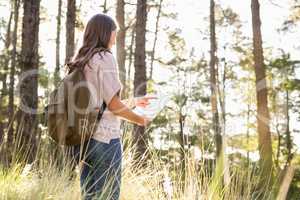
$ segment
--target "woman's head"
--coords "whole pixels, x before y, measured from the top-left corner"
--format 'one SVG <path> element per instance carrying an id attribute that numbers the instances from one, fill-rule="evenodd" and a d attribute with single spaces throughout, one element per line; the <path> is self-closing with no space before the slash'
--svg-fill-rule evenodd
<path id="1" fill-rule="evenodd" d="M 67 64 L 67 65 L 71 70 L 75 68 L 82 68 L 85 66 L 95 53 L 102 51 L 109 51 L 115 43 L 116 33 L 117 26 L 112 18 L 106 15 L 102 14 L 96 14 L 89 20 L 85 28 L 82 46 L 74 57 L 72 61 Z"/>
<path id="2" fill-rule="evenodd" d="M 112 18 L 106 15 L 102 14 L 97 14 L 92 17 L 87 24 L 85 29 L 83 41 L 83 46 L 89 46 L 95 48 L 101 48 L 110 49 L 114 38 L 111 37 L 115 35 L 115 34 L 117 26 L 116 25 Z"/>

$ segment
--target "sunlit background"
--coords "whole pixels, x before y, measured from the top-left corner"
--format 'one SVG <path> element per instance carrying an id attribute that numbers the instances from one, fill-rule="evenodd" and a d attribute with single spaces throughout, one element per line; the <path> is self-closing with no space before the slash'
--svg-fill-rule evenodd
<path id="1" fill-rule="evenodd" d="M 124 0 L 76 0 L 76 15 L 69 18 L 75 19 L 75 42 L 76 50 L 80 47 L 85 24 L 95 14 L 103 12 L 106 1 L 107 14 L 115 19 L 117 6 L 123 11 L 122 4 L 125 3 L 124 13 L 126 30 L 125 47 L 126 89 L 125 96 L 133 96 L 134 89 L 143 83 L 147 83 L 147 94 L 157 95 L 159 100 L 169 99 L 166 105 L 158 101 L 153 105 L 155 117 L 145 130 L 138 128 L 131 123 L 122 123 L 122 160 L 122 175 L 121 200 L 136 200 L 138 195 L 141 200 L 200 199 L 264 199 L 255 197 L 264 195 L 265 199 L 284 200 L 278 196 L 282 195 L 294 200 L 300 195 L 300 86 L 300 0 Z M 73 29 L 66 31 L 67 2 L 71 5 L 73 1 L 62 0 L 62 14 L 58 14 L 58 0 L 41 0 L 39 16 L 41 21 L 33 27 L 28 26 L 22 29 L 22 20 L 33 16 L 37 17 L 37 13 L 31 10 L 23 14 L 23 5 L 38 7 L 38 1 L 0 0 L 0 65 L 8 68 L 0 70 L 1 107 L 0 128 L 0 199 L 80 199 L 79 170 L 68 166 L 65 148 L 53 141 L 50 136 L 51 128 L 47 124 L 45 108 L 49 102 L 49 93 L 53 92 L 59 81 L 66 73 L 65 66 L 66 50 L 74 50 L 66 44 L 66 35 L 71 33 Z M 264 60 L 268 94 L 259 100 L 261 111 L 257 105 L 256 76 L 260 63 L 254 67 L 254 57 L 259 57 L 259 47 L 254 53 L 252 37 L 258 33 L 258 23 L 252 23 L 252 14 L 260 12 Z M 35 59 L 27 55 L 32 49 L 20 42 L 30 38 L 30 34 L 39 26 L 39 65 L 24 62 L 23 58 Z M 135 23 L 137 18 L 136 11 L 143 7 L 148 9 L 145 49 L 143 38 L 136 37 Z M 36 105 L 35 86 L 38 86 L 38 108 L 43 115 L 22 115 L 23 110 L 19 109 L 20 99 Z M 39 73 L 38 80 L 29 78 L 21 97 L 17 92 L 21 74 L 37 66 Z M 270 115 L 270 131 L 256 128 L 263 123 L 256 119 L 258 113 L 266 116 L 261 110 L 268 107 Z M 60 64 L 56 67 L 56 43 L 59 20 L 61 18 L 60 43 Z M 10 39 L 6 33 L 17 33 L 16 54 L 9 52 L 13 47 L 14 38 L 7 48 L 3 44 Z M 14 31 L 14 12 L 18 6 L 12 5 L 20 1 L 18 30 Z M 140 78 L 141 73 L 135 73 L 135 69 L 144 68 L 143 50 L 146 50 L 146 79 Z M 215 57 L 209 53 L 216 41 L 216 64 L 209 64 Z M 210 26 L 216 28 L 216 39 L 210 35 Z M 139 158 L 134 156 L 136 149 L 133 144 L 137 139 Z M 214 118 L 213 112 L 216 103 L 219 116 Z M 213 101 L 215 96 L 211 87 L 216 85 L 217 100 Z M 251 3 L 260 3 L 260 9 L 254 6 L 251 12 Z M 145 109 L 135 108 L 135 112 L 143 114 Z M 214 11 L 215 23 L 209 16 Z M 116 46 L 112 51 L 117 59 Z M 146 163 L 135 163 L 139 159 Z M 69 7 L 68 12 L 72 13 L 73 8 Z M 155 49 L 154 42 L 157 35 L 157 41 Z M 59 68 L 60 77 L 56 77 Z M 216 77 L 216 84 L 211 78 Z M 268 98 L 268 105 L 263 103 Z M 220 126 L 220 131 L 213 128 Z M 146 28 L 139 24 L 141 30 Z"/>
<path id="2" fill-rule="evenodd" d="M 186 45 L 183 51 L 188 57 L 192 50 L 195 57 L 204 58 L 209 61 L 209 36 L 208 32 L 209 28 L 209 0 L 203 0 L 199 1 L 191 0 L 180 0 L 174 1 L 166 0 L 164 3 L 164 13 L 177 14 L 176 20 L 162 17 L 159 24 L 160 28 L 158 34 L 158 39 L 156 52 L 156 56 L 166 61 L 172 57 L 172 53 L 168 49 L 169 44 L 167 32 L 171 30 L 180 30 L 180 36 L 183 38 Z M 291 0 L 271 0 L 269 1 L 261 1 L 262 37 L 264 42 L 265 53 L 270 58 L 280 55 L 282 50 L 287 53 L 290 53 L 292 59 L 299 59 L 299 50 L 300 33 L 299 28 L 292 28 L 288 31 L 280 31 L 283 27 L 284 21 L 290 16 Z M 45 63 L 44 67 L 48 70 L 53 72 L 55 67 L 55 50 L 57 1 L 41 1 L 40 48 L 41 62 Z M 225 8 L 230 8 L 237 14 L 241 23 L 240 30 L 242 35 L 246 38 L 245 43 L 251 44 L 252 40 L 251 10 L 250 1 L 223 0 L 219 0 L 215 2 Z M 91 16 L 102 11 L 101 4 L 95 0 L 84 1 L 82 0 L 77 2 L 77 6 L 80 10 L 79 18 L 82 23 L 82 27 L 76 30 L 76 48 L 80 46 L 83 30 L 83 26 Z M 173 72 L 169 67 L 154 61 L 153 76 L 155 82 L 167 81 L 167 85 L 161 87 L 157 85 L 156 91 L 171 93 L 171 91 L 176 91 L 178 82 L 173 79 L 170 81 Z M 232 115 L 240 113 L 245 110 L 247 105 L 243 103 L 244 88 L 236 88 L 228 87 L 226 99 L 226 111 Z M 228 135 L 240 134 L 246 132 L 246 122 L 244 118 L 231 116 L 227 118 L 226 131 Z M 157 11 L 150 8 L 148 15 L 147 28 L 148 26 L 146 49 L 151 49 L 154 35 L 154 29 Z M 223 29 L 219 32 L 217 26 L 217 40 L 218 46 L 224 46 L 234 40 L 231 28 Z M 296 133 L 300 126 L 295 114 L 291 112 L 291 119 L 290 124 L 295 143 L 300 149 L 300 135 Z M 218 48 L 218 57 L 226 57 L 226 59 L 235 61 L 240 58 L 230 49 Z M 188 74 L 188 79 L 186 89 L 189 91 L 197 79 L 193 74 Z M 65 40 L 61 39 L 61 63 L 64 63 L 65 47 Z M 135 12 L 135 5 L 126 5 L 128 15 L 134 16 Z M 0 15 L 9 17 L 9 9 L 0 6 Z M 192 113 L 195 107 L 202 105 L 197 104 L 190 104 L 186 109 Z M 187 121 L 186 131 L 189 132 L 188 128 L 192 126 L 194 122 L 192 115 L 188 123 Z M 115 16 L 115 9 L 109 9 L 108 14 L 113 17 Z M 108 1 L 108 8 L 114 7 L 114 1 Z M 62 38 L 65 34 L 65 26 L 62 26 Z M 298 68 L 296 77 L 300 79 L 300 71 Z M 130 41 L 130 35 L 127 35 L 126 39 L 129 44 Z M 65 7 L 67 2 L 63 1 L 63 7 Z M 40 90 L 40 95 L 43 96 L 43 90 Z M 63 17 L 67 11 L 63 9 Z M 65 16 L 61 24 L 65 24 Z M 256 116 L 251 116 L 253 122 Z M 133 69 L 130 77 L 133 78 Z M 62 69 L 61 74 L 65 73 Z"/>

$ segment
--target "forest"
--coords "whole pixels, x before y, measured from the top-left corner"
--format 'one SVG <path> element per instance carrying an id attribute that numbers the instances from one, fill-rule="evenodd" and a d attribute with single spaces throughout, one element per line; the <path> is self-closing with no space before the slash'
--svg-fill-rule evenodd
<path id="1" fill-rule="evenodd" d="M 300 0 L 246 0 L 242 1 L 226 0 L 109 0 L 0 0 L 0 200 L 35 200 L 80 199 L 79 169 L 70 167 L 64 146 L 56 144 L 49 136 L 44 110 L 49 102 L 49 95 L 60 83 L 66 73 L 65 64 L 69 62 L 81 45 L 85 25 L 94 14 L 103 13 L 113 18 L 117 24 L 116 44 L 113 50 L 119 72 L 119 78 L 124 88 L 121 95 L 123 99 L 150 94 L 155 94 L 162 97 L 169 96 L 170 100 L 146 128 L 122 120 L 122 169 L 121 200 L 213 200 L 217 199 L 232 200 L 300 200 L 300 8 Z"/>

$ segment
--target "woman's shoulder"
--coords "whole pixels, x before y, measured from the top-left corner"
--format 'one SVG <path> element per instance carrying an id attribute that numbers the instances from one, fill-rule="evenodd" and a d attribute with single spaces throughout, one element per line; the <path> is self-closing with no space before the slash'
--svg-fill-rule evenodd
<path id="1" fill-rule="evenodd" d="M 113 54 L 111 52 L 107 51 L 101 51 L 101 52 L 94 54 L 91 60 L 92 65 L 101 67 L 100 68 L 100 69 L 105 70 L 113 70 L 117 68 L 115 58 Z"/>
<path id="2" fill-rule="evenodd" d="M 113 55 L 110 51 L 100 51 L 102 52 L 95 53 L 92 58 L 91 60 L 95 62 L 101 62 L 99 63 L 108 62 L 106 63 L 114 62 L 114 58 L 115 59 Z"/>

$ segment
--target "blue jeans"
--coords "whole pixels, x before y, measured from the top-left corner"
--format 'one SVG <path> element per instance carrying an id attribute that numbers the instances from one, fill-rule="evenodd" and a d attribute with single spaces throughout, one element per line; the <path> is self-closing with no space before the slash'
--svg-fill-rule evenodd
<path id="1" fill-rule="evenodd" d="M 105 200 L 119 200 L 120 193 L 121 179 L 122 148 L 121 142 L 119 138 L 111 140 L 109 144 L 101 142 L 91 138 L 88 142 L 87 140 L 81 149 L 81 145 L 76 145 L 74 148 L 74 155 L 77 163 L 81 159 L 81 169 L 80 180 L 81 192 L 84 200 L 98 199 Z"/>

